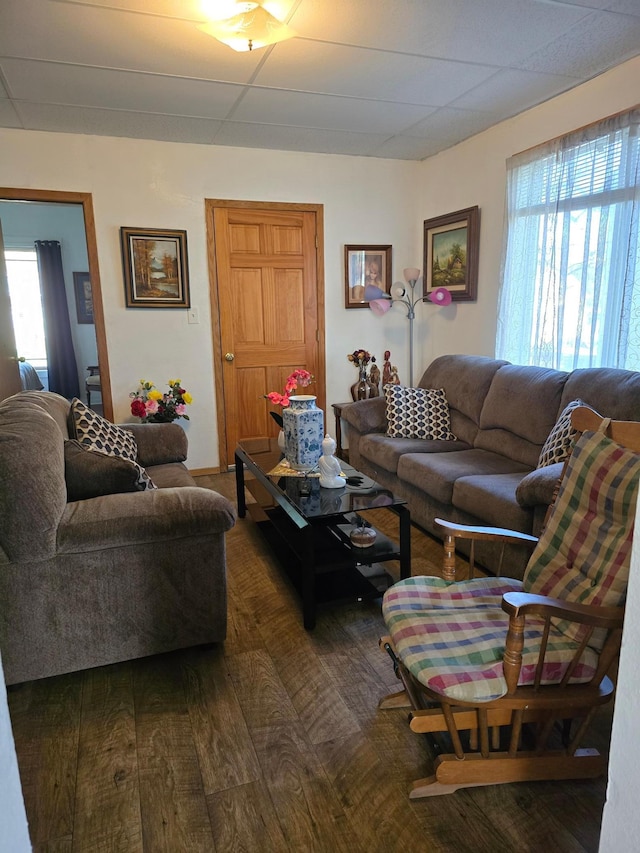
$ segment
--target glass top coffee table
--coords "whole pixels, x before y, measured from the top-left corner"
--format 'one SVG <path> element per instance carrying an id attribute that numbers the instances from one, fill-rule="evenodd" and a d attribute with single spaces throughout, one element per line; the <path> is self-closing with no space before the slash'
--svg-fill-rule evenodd
<path id="1" fill-rule="evenodd" d="M 331 600 L 379 596 L 393 579 L 385 572 L 379 575 L 379 564 L 392 560 L 399 560 L 401 578 L 410 577 L 410 514 L 405 501 L 344 462 L 341 467 L 346 476 L 363 478 L 357 486 L 348 485 L 339 489 L 320 488 L 319 478 L 298 473 L 291 476 L 283 466 L 280 452 L 275 448 L 258 452 L 241 443 L 235 450 L 235 464 L 238 512 L 241 519 L 249 512 L 264 534 L 301 598 L 304 628 L 315 628 L 317 603 Z M 378 531 L 374 544 L 365 548 L 353 546 L 349 536 L 361 511 L 385 507 L 398 516 L 398 542 Z M 257 503 L 246 503 L 245 486 Z"/>

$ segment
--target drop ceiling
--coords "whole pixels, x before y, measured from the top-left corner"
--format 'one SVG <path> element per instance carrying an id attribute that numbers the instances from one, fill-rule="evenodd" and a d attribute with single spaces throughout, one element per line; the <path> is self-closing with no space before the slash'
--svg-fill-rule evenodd
<path id="1" fill-rule="evenodd" d="M 271 149 L 421 160 L 586 81 L 640 53 L 640 0 L 357 0 L 285 0 L 289 10 L 286 21 L 297 33 L 295 38 L 257 51 L 237 53 L 196 28 L 204 20 L 200 0 L 0 0 L 0 127 Z"/>

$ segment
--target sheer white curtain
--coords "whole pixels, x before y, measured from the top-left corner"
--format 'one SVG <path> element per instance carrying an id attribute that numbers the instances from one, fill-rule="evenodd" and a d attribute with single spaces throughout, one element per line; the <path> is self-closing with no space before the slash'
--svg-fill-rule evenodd
<path id="1" fill-rule="evenodd" d="M 640 109 L 634 109 L 512 157 L 507 162 L 507 210 L 501 285 L 498 310 L 497 356 L 519 364 L 535 364 L 569 371 L 578 367 L 609 366 L 640 370 Z"/>

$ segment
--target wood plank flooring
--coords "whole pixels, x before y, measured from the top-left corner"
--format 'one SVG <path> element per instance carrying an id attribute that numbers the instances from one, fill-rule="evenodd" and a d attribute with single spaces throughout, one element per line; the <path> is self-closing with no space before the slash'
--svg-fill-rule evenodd
<path id="1" fill-rule="evenodd" d="M 228 534 L 229 628 L 225 645 L 191 649 L 10 687 L 9 702 L 32 841 L 37 853 L 193 853 L 326 853 L 391 853 L 408 851 L 471 853 L 597 851 L 606 780 L 516 784 L 464 790 L 450 796 L 410 802 L 407 796 L 408 783 L 430 771 L 427 742 L 409 731 L 405 711 L 377 711 L 378 699 L 399 687 L 388 658 L 376 645 L 383 628 L 379 601 L 322 605 L 314 632 L 302 629 L 299 600 L 267 549 L 255 524 L 247 517 Z M 441 551 L 428 536 L 413 530 L 414 573 L 433 571 Z M 595 746 L 607 749 L 612 711 L 605 710 L 597 721 Z M 199 479 L 234 500 L 232 473 Z"/>

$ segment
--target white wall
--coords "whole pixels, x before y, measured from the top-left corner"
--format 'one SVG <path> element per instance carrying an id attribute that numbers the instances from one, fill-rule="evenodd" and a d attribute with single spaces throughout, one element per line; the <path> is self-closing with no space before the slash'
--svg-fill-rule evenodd
<path id="1" fill-rule="evenodd" d="M 393 244 L 396 276 L 416 259 L 412 236 L 415 210 L 403 200 L 413 195 L 421 166 L 417 163 L 326 155 L 316 155 L 10 130 L 0 130 L 0 186 L 92 192 L 116 421 L 129 418 L 129 394 L 143 377 L 162 385 L 170 378 L 179 378 L 194 398 L 189 423 L 182 422 L 189 436 L 189 466 L 195 469 L 217 465 L 219 460 L 216 421 L 205 231 L 204 198 L 215 198 L 324 204 L 327 349 L 327 402 L 347 400 L 356 375 L 345 354 L 362 346 L 382 357 L 387 324 L 378 320 L 369 310 L 344 310 L 343 244 Z M 192 304 L 199 309 L 200 325 L 188 325 L 186 310 L 125 309 L 119 237 L 120 226 L 187 229 Z"/>
<path id="2" fill-rule="evenodd" d="M 476 205 L 481 209 L 478 296 L 478 303 L 459 303 L 442 310 L 426 304 L 418 309 L 427 320 L 429 333 L 422 341 L 422 356 L 416 354 L 416 361 L 427 365 L 435 355 L 454 352 L 494 356 L 497 305 L 503 236 L 506 178 L 506 160 L 514 154 L 636 105 L 640 100 L 640 56 L 569 92 L 511 119 L 427 160 L 422 164 L 419 205 L 413 221 L 414 241 L 420 240 L 423 220 Z"/>
<path id="3" fill-rule="evenodd" d="M 640 775 L 640 742 L 637 735 L 640 715 L 640 686 L 637 675 L 640 644 L 640 622 L 636 616 L 640 611 L 640 536 L 636 536 L 634 541 L 623 638 L 618 676 L 618 685 L 611 745 L 607 799 L 604 807 L 600 849 L 601 853 L 635 853 L 639 846 L 640 830 L 640 810 L 638 806 L 637 782 Z M 640 530 L 640 503 L 636 511 L 635 531 Z"/>
<path id="4" fill-rule="evenodd" d="M 29 838 L 27 821 L 20 781 L 16 754 L 9 714 L 1 660 L 0 658 L 0 777 L 2 788 L 0 799 L 0 853 L 25 853 L 32 850 Z"/>
<path id="5" fill-rule="evenodd" d="M 92 192 L 94 206 L 115 414 L 117 421 L 129 418 L 129 393 L 143 377 L 161 385 L 169 378 L 179 378 L 195 398 L 188 424 L 191 468 L 204 468 L 219 464 L 205 238 L 204 198 L 317 203 L 324 204 L 327 353 L 327 403 L 347 400 L 356 375 L 345 353 L 362 346 L 380 358 L 387 347 L 403 379 L 408 365 L 408 321 L 399 305 L 380 319 L 367 310 L 344 310 L 343 248 L 345 243 L 393 244 L 394 281 L 400 279 L 405 266 L 422 266 L 422 220 L 478 203 L 481 213 L 478 303 L 463 303 L 442 309 L 429 304 L 417 306 L 415 374 L 436 355 L 452 351 L 493 355 L 502 238 L 506 158 L 515 152 L 635 104 L 638 94 L 640 59 L 635 59 L 564 95 L 508 121 L 422 163 L 328 155 L 319 155 L 1 129 L 0 186 Z M 122 226 L 187 229 L 192 302 L 199 310 L 200 325 L 188 325 L 186 310 L 125 309 L 118 228 Z"/>

